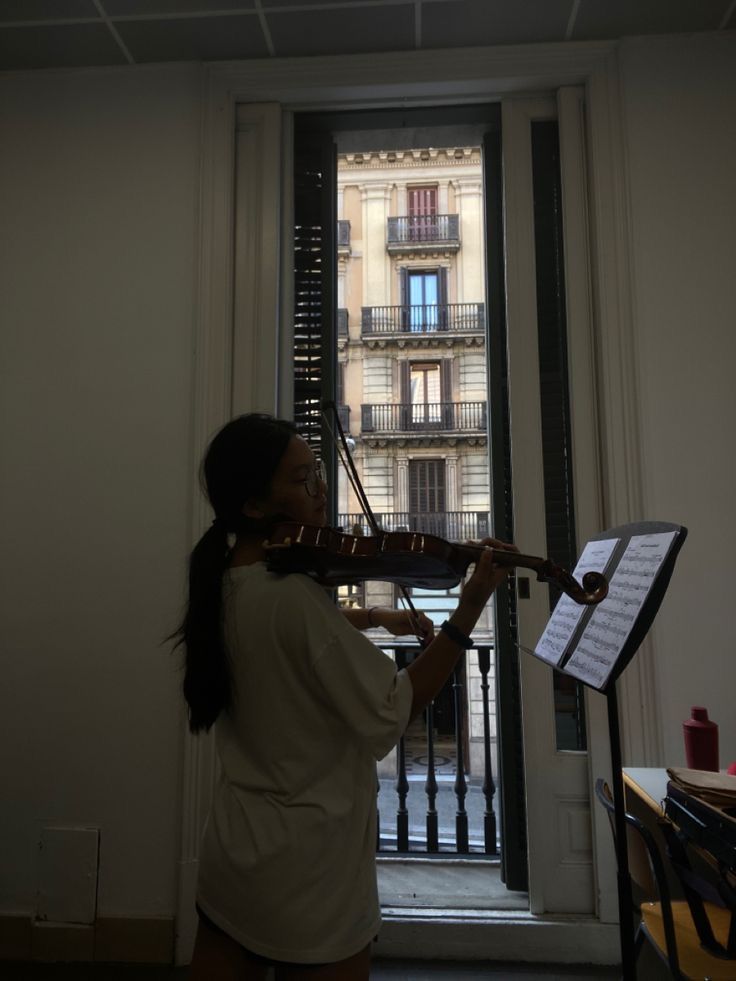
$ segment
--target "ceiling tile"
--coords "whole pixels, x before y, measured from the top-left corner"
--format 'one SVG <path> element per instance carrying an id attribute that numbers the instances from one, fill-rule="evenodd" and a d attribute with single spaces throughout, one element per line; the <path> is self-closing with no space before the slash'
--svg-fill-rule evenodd
<path id="1" fill-rule="evenodd" d="M 113 17 L 125 16 L 166 14 L 207 13 L 224 10 L 230 11 L 237 10 L 246 12 L 255 9 L 255 0 L 101 0 L 102 5 L 107 14 Z"/>
<path id="2" fill-rule="evenodd" d="M 264 9 L 271 8 L 282 8 L 285 12 L 288 8 L 311 7 L 341 6 L 346 8 L 355 7 L 399 6 L 401 5 L 414 6 L 416 0 L 261 0 L 261 5 Z"/>
<path id="3" fill-rule="evenodd" d="M 581 0 L 572 35 L 573 40 L 611 39 L 626 36 L 712 30 L 717 29 L 724 15 L 724 0 L 622 0 Z"/>
<path id="4" fill-rule="evenodd" d="M 92 0 L 31 0 L 0 0 L 0 22 L 47 20 L 57 21 L 80 18 L 88 18 L 99 19 L 99 14 Z"/>
<path id="5" fill-rule="evenodd" d="M 382 5 L 347 9 L 296 11 L 285 13 L 271 12 L 267 13 L 267 22 L 277 56 L 300 56 L 407 50 L 414 47 L 414 14 L 413 5 L 388 6 Z"/>
<path id="6" fill-rule="evenodd" d="M 107 27 L 102 24 L 76 24 L 52 26 L 42 25 L 31 28 L 0 27 L 0 70 L 19 70 L 128 64 L 126 59 Z"/>
<path id="7" fill-rule="evenodd" d="M 509 4 L 503 0 L 461 0 L 455 3 L 443 2 L 426 3 L 422 5 L 421 37 L 422 47 L 427 49 L 466 46 L 564 41 L 572 0 L 525 0 Z"/>
<path id="8" fill-rule="evenodd" d="M 258 17 L 254 15 L 243 15 L 218 18 L 175 19 L 160 21 L 116 21 L 116 28 L 136 62 L 207 60 L 232 60 L 267 57 L 268 51 Z"/>

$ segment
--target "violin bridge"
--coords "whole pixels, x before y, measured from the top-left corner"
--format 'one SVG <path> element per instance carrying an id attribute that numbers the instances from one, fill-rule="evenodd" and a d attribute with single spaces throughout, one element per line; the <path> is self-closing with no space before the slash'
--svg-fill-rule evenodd
<path id="1" fill-rule="evenodd" d="M 269 550 L 288 549 L 291 547 L 292 543 L 291 538 L 287 536 L 282 543 L 272 543 L 267 540 L 263 543 L 265 548 Z"/>

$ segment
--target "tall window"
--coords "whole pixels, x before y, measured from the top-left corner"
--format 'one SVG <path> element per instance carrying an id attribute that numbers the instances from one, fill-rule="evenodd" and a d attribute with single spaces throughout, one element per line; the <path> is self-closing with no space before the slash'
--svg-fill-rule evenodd
<path id="1" fill-rule="evenodd" d="M 445 463 L 444 459 L 414 459 L 409 461 L 409 496 L 410 510 L 412 514 L 430 514 L 439 516 L 445 512 L 446 500 Z"/>
<path id="2" fill-rule="evenodd" d="M 408 187 L 408 224 L 409 240 L 415 242 L 431 241 L 436 238 L 437 192 L 437 186 Z"/>
<path id="3" fill-rule="evenodd" d="M 411 363 L 410 368 L 410 388 L 411 422 L 413 426 L 439 424 L 441 419 L 441 390 L 440 367 L 439 361 L 432 363 Z"/>
<path id="4" fill-rule="evenodd" d="M 408 298 L 410 331 L 419 332 L 436 329 L 438 325 L 439 277 L 437 271 L 408 271 Z"/>

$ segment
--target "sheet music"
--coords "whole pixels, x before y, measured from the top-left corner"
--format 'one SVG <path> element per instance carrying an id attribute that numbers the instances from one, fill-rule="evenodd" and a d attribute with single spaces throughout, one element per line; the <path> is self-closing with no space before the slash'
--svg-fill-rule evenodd
<path id="1" fill-rule="evenodd" d="M 577 603 L 568 596 L 563 594 L 558 601 L 551 617 L 534 651 L 535 655 L 555 666 L 559 664 L 587 607 Z M 612 554 L 620 539 L 616 538 L 597 541 L 588 541 L 573 572 L 574 577 L 580 582 L 584 574 L 590 571 L 604 572 Z"/>
<path id="2" fill-rule="evenodd" d="M 565 666 L 565 672 L 596 688 L 603 687 L 611 673 L 674 540 L 677 535 L 675 531 L 632 537 L 609 584 L 609 593 L 605 600 L 597 606 L 582 635 L 573 654 Z"/>

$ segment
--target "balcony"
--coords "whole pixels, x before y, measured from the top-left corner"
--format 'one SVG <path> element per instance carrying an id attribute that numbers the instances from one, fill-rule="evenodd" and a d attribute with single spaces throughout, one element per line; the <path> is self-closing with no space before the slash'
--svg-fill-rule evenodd
<path id="1" fill-rule="evenodd" d="M 338 338 L 347 338 L 349 331 L 349 312 L 347 308 L 338 308 L 337 313 L 337 330 Z"/>
<path id="2" fill-rule="evenodd" d="M 456 213 L 446 215 L 423 215 L 392 217 L 387 218 L 387 251 L 392 254 L 411 252 L 415 253 L 443 251 L 456 251 L 460 248 L 459 225 L 459 217 Z"/>
<path id="3" fill-rule="evenodd" d="M 433 512 L 427 513 L 393 512 L 374 515 L 381 529 L 387 532 L 410 531 L 434 535 L 453 541 L 477 540 L 486 537 L 490 534 L 490 515 L 488 511 L 473 511 L 471 512 Z M 359 513 L 339 513 L 338 518 L 338 525 L 345 533 L 353 534 L 358 527 L 362 535 L 372 535 L 371 530 L 364 515 Z"/>
<path id="4" fill-rule="evenodd" d="M 365 339 L 385 339 L 392 335 L 424 335 L 440 333 L 473 334 L 484 335 L 486 326 L 485 303 L 454 303 L 450 304 L 382 306 L 363 307 L 361 315 L 361 336 Z"/>
<path id="5" fill-rule="evenodd" d="M 487 404 L 484 400 L 470 402 L 445 402 L 425 404 L 400 403 L 396 404 L 361 404 L 361 433 L 365 435 L 382 434 L 396 434 L 445 435 L 451 433 L 485 433 L 487 428 Z"/>

